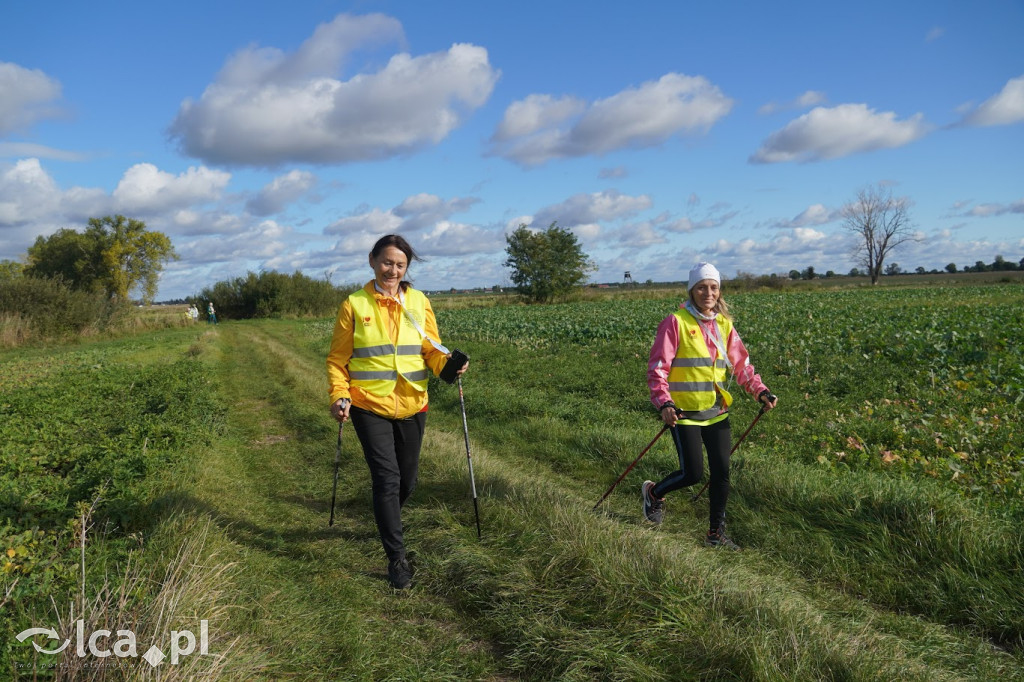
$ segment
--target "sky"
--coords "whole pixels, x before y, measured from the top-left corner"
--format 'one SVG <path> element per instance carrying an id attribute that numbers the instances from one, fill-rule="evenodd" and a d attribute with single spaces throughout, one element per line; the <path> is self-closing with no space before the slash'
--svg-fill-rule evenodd
<path id="1" fill-rule="evenodd" d="M 712 261 L 726 277 L 806 269 L 844 274 L 856 266 L 854 237 L 843 228 L 842 211 L 864 188 L 877 187 L 907 201 L 915 238 L 891 256 L 905 270 L 1024 257 L 1024 1 L 827 2 L 386 1 L 67 2 L 7 0 L 0 9 L 0 259 L 21 259 L 34 240 L 63 228 L 84 229 L 89 218 L 122 213 L 170 236 L 179 258 L 162 272 L 157 301 L 191 296 L 221 280 L 270 269 L 360 285 L 372 277 L 366 255 L 380 235 L 402 233 L 424 259 L 410 266 L 409 278 L 422 290 L 509 285 L 505 237 L 522 224 L 541 230 L 553 223 L 573 231 L 595 266 L 590 282 L 680 281 L 696 261 Z"/>

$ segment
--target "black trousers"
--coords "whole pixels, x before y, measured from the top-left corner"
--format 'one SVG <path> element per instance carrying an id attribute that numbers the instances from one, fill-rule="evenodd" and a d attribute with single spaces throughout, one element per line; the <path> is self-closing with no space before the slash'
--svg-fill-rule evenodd
<path id="1" fill-rule="evenodd" d="M 352 407 L 350 415 L 371 474 L 373 509 L 375 520 L 385 552 L 389 560 L 402 559 L 405 555 L 401 509 L 415 488 L 417 481 L 419 457 L 426 419 L 426 412 L 421 412 L 404 419 L 389 419 L 363 409 Z"/>
<path id="2" fill-rule="evenodd" d="M 678 424 L 670 429 L 676 446 L 679 459 L 679 470 L 671 473 L 656 485 L 652 492 L 655 497 L 663 497 L 670 492 L 699 483 L 703 475 L 703 459 L 702 444 L 707 449 L 710 478 L 708 489 L 710 502 L 709 523 L 712 529 L 724 523 L 726 506 L 729 493 L 729 465 L 731 446 L 731 427 L 728 418 L 707 426 L 687 425 Z"/>

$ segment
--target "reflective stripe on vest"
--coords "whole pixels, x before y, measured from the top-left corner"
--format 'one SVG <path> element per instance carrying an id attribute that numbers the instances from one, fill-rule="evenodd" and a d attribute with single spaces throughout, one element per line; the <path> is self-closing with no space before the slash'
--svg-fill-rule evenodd
<path id="1" fill-rule="evenodd" d="M 719 406 L 727 408 L 732 403 L 732 397 L 724 387 L 727 376 L 727 364 L 724 358 L 719 357 L 712 361 L 708 347 L 698 322 L 688 311 L 680 310 L 675 313 L 679 328 L 679 344 L 668 375 L 668 386 L 671 399 L 680 410 L 693 413 L 700 413 Z M 720 314 L 716 320 L 723 336 L 723 346 L 727 341 L 733 325 Z"/>
<path id="2" fill-rule="evenodd" d="M 351 384 L 377 396 L 385 396 L 393 392 L 400 374 L 415 390 L 426 391 L 429 372 L 422 356 L 422 341 L 418 332 L 403 314 L 400 320 L 397 347 L 391 341 L 376 298 L 363 288 L 348 297 L 353 309 L 353 352 L 348 365 Z M 404 292 L 406 309 L 421 319 L 425 318 L 426 300 L 422 293 L 410 288 Z"/>

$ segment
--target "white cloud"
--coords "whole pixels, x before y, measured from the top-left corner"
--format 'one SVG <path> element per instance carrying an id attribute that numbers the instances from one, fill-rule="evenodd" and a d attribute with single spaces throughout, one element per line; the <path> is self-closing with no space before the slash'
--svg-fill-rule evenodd
<path id="1" fill-rule="evenodd" d="M 926 42 L 932 42 L 942 37 L 945 33 L 945 29 L 943 27 L 933 26 L 927 33 L 925 38 Z"/>
<path id="2" fill-rule="evenodd" d="M 723 273 L 742 271 L 757 274 L 767 274 L 773 272 L 787 272 L 792 269 L 801 270 L 811 265 L 822 274 L 829 269 L 847 271 L 853 265 L 850 258 L 851 244 L 849 237 L 842 233 L 830 235 L 812 228 L 801 227 L 774 234 L 768 241 L 757 241 L 751 238 L 734 241 L 719 239 L 700 251 L 700 257 L 714 263 Z"/>
<path id="3" fill-rule="evenodd" d="M 316 184 L 317 180 L 315 175 L 307 171 L 294 170 L 275 178 L 261 189 L 258 194 L 247 202 L 246 207 L 249 212 L 258 216 L 268 216 L 283 211 L 287 205 L 299 199 L 311 190 Z"/>
<path id="4" fill-rule="evenodd" d="M 588 106 L 574 98 L 554 98 L 548 95 L 532 95 L 509 106 L 491 141 L 491 152 L 525 166 L 539 165 L 554 159 L 598 155 L 621 149 L 655 146 L 678 134 L 703 134 L 731 110 L 733 102 L 704 77 L 670 73 L 660 78 L 594 102 Z"/>
<path id="5" fill-rule="evenodd" d="M 968 125 L 975 126 L 991 126 L 1015 124 L 1024 121 L 1024 75 L 1009 80 L 1000 92 L 984 102 L 966 116 L 963 122 Z"/>
<path id="6" fill-rule="evenodd" d="M 401 229 L 406 232 L 424 229 L 446 220 L 454 214 L 465 212 L 478 202 L 478 199 L 459 197 L 446 201 L 435 195 L 425 193 L 421 193 L 407 198 L 392 210 L 394 214 L 403 220 Z"/>
<path id="7" fill-rule="evenodd" d="M 0 158 L 6 157 L 11 158 L 41 158 L 75 162 L 85 160 L 86 156 L 80 153 L 56 149 L 43 145 L 24 142 L 0 142 Z"/>
<path id="8" fill-rule="evenodd" d="M 75 223 L 84 224 L 89 217 L 103 215 L 109 211 L 110 199 L 101 189 L 76 187 L 63 191 L 36 158 L 20 160 L 13 164 L 0 164 L 0 259 L 20 257 L 37 236 L 50 234 L 63 227 L 73 227 Z"/>
<path id="9" fill-rule="evenodd" d="M 638 223 L 632 224 L 623 227 L 619 232 L 618 241 L 622 244 L 626 245 L 634 249 L 641 249 L 649 246 L 666 243 L 668 241 L 653 224 L 650 220 Z"/>
<path id="10" fill-rule="evenodd" d="M 74 187 L 66 191 L 62 190 L 42 166 L 37 158 L 20 160 L 11 166 L 0 165 L 0 229 L 36 223 L 33 231 L 37 234 L 56 229 L 54 225 L 64 221 L 83 222 L 89 217 L 101 214 L 109 209 L 109 199 L 101 189 Z"/>
<path id="11" fill-rule="evenodd" d="M 279 255 L 295 245 L 292 230 L 271 220 L 267 220 L 234 234 L 215 236 L 206 236 L 179 244 L 175 247 L 182 260 L 192 265 L 198 265 L 246 260 L 268 259 Z"/>
<path id="12" fill-rule="evenodd" d="M 770 102 L 759 108 L 758 113 L 765 115 L 774 113 L 783 110 L 800 109 L 823 104 L 826 100 L 825 93 L 820 91 L 808 90 L 791 101 L 779 103 L 779 102 Z"/>
<path id="13" fill-rule="evenodd" d="M 0 62 L 0 137 L 29 127 L 39 120 L 56 116 L 60 113 L 52 103 L 61 97 L 61 84 L 39 70 L 31 70 L 9 62 Z"/>
<path id="14" fill-rule="evenodd" d="M 540 131 L 558 126 L 565 121 L 582 113 L 586 108 L 586 102 L 578 98 L 566 96 L 557 99 L 549 95 L 531 94 L 523 100 L 512 103 L 507 109 L 493 136 L 497 142 L 532 135 Z"/>
<path id="15" fill-rule="evenodd" d="M 229 173 L 204 167 L 192 167 L 177 176 L 161 170 L 149 163 L 141 163 L 133 166 L 126 171 L 113 193 L 115 208 L 118 212 L 151 215 L 218 199 L 231 178 Z"/>
<path id="16" fill-rule="evenodd" d="M 61 193 L 52 177 L 45 172 L 38 160 L 33 158 L 19 161 L 0 172 L 0 226 L 15 226 L 43 216 L 55 201 L 59 202 Z"/>
<path id="17" fill-rule="evenodd" d="M 999 216 L 1009 214 L 1020 214 L 1024 213 L 1024 199 L 1007 204 L 989 203 L 976 205 L 959 215 L 975 217 L 988 217 Z"/>
<path id="18" fill-rule="evenodd" d="M 357 234 L 378 236 L 390 233 L 408 233 L 436 227 L 438 224 L 446 222 L 453 214 L 464 212 L 479 200 L 472 198 L 455 198 L 447 201 L 433 194 L 421 193 L 406 198 L 397 206 L 389 210 L 375 208 L 341 218 L 324 229 L 324 234 L 336 234 L 343 235 L 350 239 Z M 367 239 L 361 238 L 357 241 L 361 246 Z"/>
<path id="19" fill-rule="evenodd" d="M 863 104 L 845 104 L 830 108 L 818 107 L 794 120 L 768 137 L 757 152 L 749 158 L 752 163 L 773 163 L 793 161 L 817 161 L 837 158 L 857 153 L 902 146 L 914 141 L 927 134 L 929 129 L 920 113 L 902 121 L 897 120 L 894 112 L 879 113 Z"/>
<path id="20" fill-rule="evenodd" d="M 837 211 L 831 211 L 822 204 L 813 204 L 792 219 L 788 220 L 782 220 L 776 223 L 776 227 L 782 227 L 786 228 L 797 227 L 804 227 L 812 225 L 822 225 L 836 220 L 839 215 Z"/>
<path id="21" fill-rule="evenodd" d="M 698 230 L 717 228 L 722 226 L 738 215 L 738 211 L 730 210 L 728 204 L 714 204 L 705 214 L 703 218 L 696 220 L 686 216 L 676 218 L 666 213 L 655 218 L 651 223 L 662 231 L 672 233 L 688 233 Z M 688 205 L 693 209 L 699 204 L 699 199 L 695 200 L 695 195 L 691 195 Z"/>
<path id="22" fill-rule="evenodd" d="M 653 205 L 650 195 L 631 196 L 623 194 L 615 190 L 607 190 L 597 193 L 587 194 L 583 193 L 577 194 L 560 203 L 542 208 L 536 213 L 531 222 L 536 227 L 545 229 L 553 222 L 558 222 L 559 226 L 567 228 L 608 221 L 633 216 Z"/>
<path id="23" fill-rule="evenodd" d="M 420 254 L 426 257 L 442 257 L 496 252 L 504 249 L 506 245 L 503 236 L 492 229 L 486 229 L 475 225 L 453 222 L 445 220 L 439 222 L 430 230 L 419 237 L 415 247 Z"/>
<path id="24" fill-rule="evenodd" d="M 469 44 L 454 44 L 449 50 L 415 57 L 405 53 L 395 54 L 380 71 L 357 74 L 344 81 L 339 73 L 342 61 L 358 48 L 400 40 L 402 27 L 394 19 L 380 15 L 356 16 L 342 14 L 318 29 L 293 55 L 271 48 L 246 48 L 234 56 L 198 101 L 185 100 L 170 128 L 184 152 L 212 163 L 272 166 L 286 162 L 335 163 L 388 158 L 439 142 L 460 125 L 465 114 L 483 105 L 489 97 L 500 74 L 489 65 L 487 49 Z"/>
<path id="25" fill-rule="evenodd" d="M 368 212 L 344 217 L 323 229 L 325 234 L 351 235 L 355 233 L 384 235 L 397 232 L 402 223 L 402 219 L 394 214 L 393 211 L 384 211 L 378 208 L 374 208 Z"/>

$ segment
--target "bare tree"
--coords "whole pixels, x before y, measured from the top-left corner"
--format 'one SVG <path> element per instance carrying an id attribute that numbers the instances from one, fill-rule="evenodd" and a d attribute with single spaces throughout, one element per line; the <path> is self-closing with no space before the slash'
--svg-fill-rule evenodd
<path id="1" fill-rule="evenodd" d="M 842 209 L 843 227 L 859 239 L 853 254 L 859 264 L 865 267 L 873 285 L 877 282 L 883 271 L 884 261 L 896 247 L 908 241 L 915 241 L 909 216 L 910 201 L 905 197 L 894 198 L 890 190 L 881 186 L 872 186 L 859 191 L 856 200 L 848 204 Z"/>

